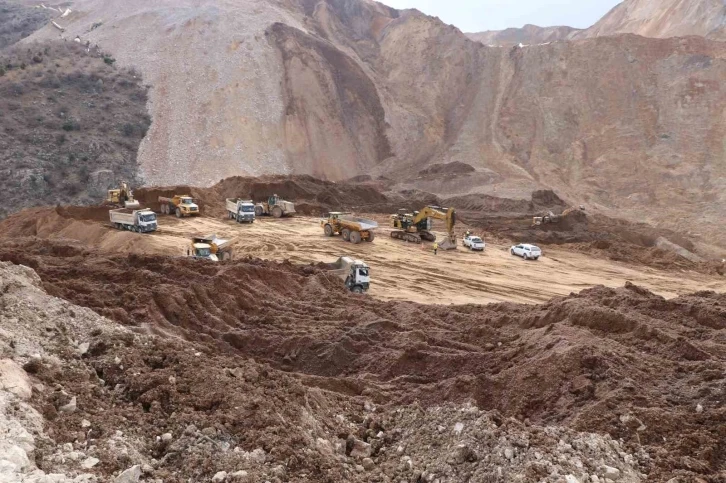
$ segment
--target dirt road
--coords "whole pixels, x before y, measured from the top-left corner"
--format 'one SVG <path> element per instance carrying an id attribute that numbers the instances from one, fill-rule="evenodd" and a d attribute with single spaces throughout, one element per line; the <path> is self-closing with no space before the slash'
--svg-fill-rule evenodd
<path id="1" fill-rule="evenodd" d="M 543 258 L 535 262 L 526 262 L 509 254 L 507 245 L 488 245 L 484 253 L 473 253 L 461 246 L 457 251 L 432 253 L 431 244 L 415 245 L 390 239 L 388 228 L 382 226 L 374 242 L 352 245 L 338 237 L 326 238 L 316 218 L 297 217 L 278 220 L 263 218 L 250 225 L 212 218 L 175 219 L 161 216 L 159 231 L 152 235 L 122 234 L 140 238 L 144 241 L 136 245 L 124 242 L 124 251 L 140 249 L 147 253 L 185 254 L 189 236 L 196 233 L 211 233 L 235 239 L 235 257 L 250 256 L 274 260 L 289 260 L 296 263 L 329 262 L 342 255 L 351 255 L 364 260 L 372 266 L 373 283 L 370 294 L 383 300 L 408 300 L 422 303 L 455 304 L 509 301 L 528 303 L 546 301 L 554 296 L 567 295 L 595 285 L 618 287 L 629 281 L 667 297 L 702 290 L 726 291 L 726 282 L 721 277 L 711 277 L 693 272 L 670 272 L 641 267 L 634 267 L 563 250 L 547 249 Z M 106 240 L 104 246 L 114 245 Z"/>

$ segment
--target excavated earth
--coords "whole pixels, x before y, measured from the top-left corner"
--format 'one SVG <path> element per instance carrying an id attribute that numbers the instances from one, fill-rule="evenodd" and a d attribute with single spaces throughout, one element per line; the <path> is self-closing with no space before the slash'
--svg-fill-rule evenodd
<path id="1" fill-rule="evenodd" d="M 0 260 L 33 267 L 47 293 L 88 309 L 127 328 L 114 335 L 103 330 L 85 331 L 86 350 L 81 356 L 70 346 L 60 353 L 71 365 L 61 370 L 50 361 L 33 363 L 25 368 L 48 389 L 32 402 L 48 420 L 48 431 L 54 440 L 94 448 L 107 475 L 143 460 L 149 462 L 151 474 L 166 481 L 200 480 L 237 468 L 280 481 L 518 481 L 563 481 L 568 472 L 581 483 L 590 475 L 604 476 L 582 449 L 599 447 L 576 441 L 569 431 L 601 434 L 620 442 L 615 459 L 600 463 L 619 468 L 622 481 L 655 481 L 722 481 L 726 476 L 726 294 L 702 292 L 667 300 L 631 284 L 619 289 L 598 287 L 535 306 L 506 303 L 483 306 L 428 306 L 405 302 L 385 302 L 348 293 L 317 266 L 302 266 L 249 259 L 217 264 L 154 256 L 111 256 L 63 242 L 21 238 L 0 246 Z M 137 440 L 127 452 L 94 444 L 94 438 Z M 81 411 L 68 417 L 56 410 L 75 394 Z M 554 474 L 542 454 L 564 461 Z M 332 456 L 340 438 L 348 440 L 339 461 Z M 48 326 L 59 345 L 66 329 Z M 522 440 L 504 432 L 516 430 L 527 434 Z M 83 417 L 91 422 L 90 430 L 81 430 Z M 580 466 L 567 459 L 571 453 L 581 459 Z M 54 320 L 41 318 L 37 331 Z M 354 459 L 371 451 L 371 460 Z M 173 439 L 154 439 L 169 431 Z M 364 448 L 355 438 L 372 444 Z"/>

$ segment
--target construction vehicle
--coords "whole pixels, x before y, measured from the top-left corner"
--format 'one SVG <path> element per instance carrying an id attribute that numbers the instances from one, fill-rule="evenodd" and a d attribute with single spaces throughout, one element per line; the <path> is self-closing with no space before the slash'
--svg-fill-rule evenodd
<path id="1" fill-rule="evenodd" d="M 360 260 L 356 260 L 347 256 L 342 256 L 337 261 L 330 265 L 330 273 L 344 280 L 345 285 L 351 292 L 358 293 L 362 293 L 368 291 L 370 284 L 370 268 L 366 263 Z"/>
<path id="2" fill-rule="evenodd" d="M 133 192 L 129 187 L 127 182 L 123 181 L 119 188 L 108 190 L 106 202 L 117 206 L 123 208 L 138 209 L 140 206 L 139 202 L 134 199 Z"/>
<path id="3" fill-rule="evenodd" d="M 345 240 L 357 245 L 363 241 L 372 242 L 375 237 L 374 229 L 378 228 L 378 223 L 372 220 L 352 216 L 350 213 L 336 212 L 331 212 L 321 222 L 325 235 L 329 237 L 339 234 Z"/>
<path id="4" fill-rule="evenodd" d="M 266 202 L 258 203 L 255 207 L 255 215 L 258 217 L 265 215 L 270 215 L 276 218 L 280 218 L 284 216 L 290 215 L 295 213 L 294 205 L 292 202 L 281 200 L 277 194 L 270 196 Z"/>
<path id="5" fill-rule="evenodd" d="M 229 218 L 235 220 L 239 223 L 245 222 L 252 223 L 255 221 L 255 205 L 251 200 L 231 199 L 226 199 L 226 207 Z"/>
<path id="6" fill-rule="evenodd" d="M 221 239 L 215 235 L 206 235 L 204 236 L 193 236 L 192 238 L 190 255 L 197 258 L 209 259 L 215 261 L 226 261 L 232 259 L 233 251 L 230 240 Z"/>
<path id="7" fill-rule="evenodd" d="M 218 261 L 217 256 L 211 253 L 211 245 L 204 243 L 192 243 L 191 250 L 188 250 L 187 255 L 195 259 L 201 259 L 213 261 Z"/>
<path id="8" fill-rule="evenodd" d="M 584 205 L 580 205 L 578 208 L 574 207 L 571 207 L 563 211 L 563 214 L 557 215 L 550 211 L 546 214 L 537 217 L 533 217 L 533 221 L 532 225 L 537 226 L 549 224 L 555 224 L 560 222 L 564 218 L 570 214 L 578 210 L 585 211 Z"/>
<path id="9" fill-rule="evenodd" d="M 391 215 L 391 220 L 393 228 L 398 229 L 391 232 L 391 237 L 397 239 L 419 244 L 425 241 L 436 242 L 436 235 L 431 232 L 433 219 L 442 220 L 446 222 L 447 237 L 444 241 L 438 243 L 438 248 L 445 250 L 453 250 L 457 248 L 457 243 L 454 231 L 454 227 L 456 222 L 456 211 L 452 208 L 445 208 L 433 206 L 428 206 L 420 211 L 415 211 L 412 213 L 406 213 L 406 210 L 399 210 L 398 214 Z"/>
<path id="10" fill-rule="evenodd" d="M 135 210 L 127 208 L 120 208 L 118 209 L 113 209 L 109 211 L 110 221 L 112 225 L 118 229 L 127 230 L 140 233 L 147 233 L 156 231 L 157 227 L 157 219 L 156 215 L 152 210 L 148 209 Z"/>
<path id="11" fill-rule="evenodd" d="M 161 206 L 161 212 L 164 214 L 174 214 L 179 218 L 186 216 L 196 216 L 200 215 L 199 207 L 191 196 L 187 195 L 175 195 L 174 197 L 170 198 L 160 196 L 158 200 Z"/>

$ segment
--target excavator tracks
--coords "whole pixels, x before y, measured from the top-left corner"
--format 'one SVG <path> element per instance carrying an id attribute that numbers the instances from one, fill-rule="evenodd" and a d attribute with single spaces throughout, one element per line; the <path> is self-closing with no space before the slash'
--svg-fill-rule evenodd
<path id="1" fill-rule="evenodd" d="M 403 232 L 404 231 L 391 231 L 391 238 L 402 240 L 407 242 L 421 244 L 422 242 L 422 238 L 419 234 Z"/>

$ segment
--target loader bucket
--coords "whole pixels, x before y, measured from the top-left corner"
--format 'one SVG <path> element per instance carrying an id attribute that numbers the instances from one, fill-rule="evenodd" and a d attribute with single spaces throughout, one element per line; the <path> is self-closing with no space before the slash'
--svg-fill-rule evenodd
<path id="1" fill-rule="evenodd" d="M 457 242 L 455 236 L 452 235 L 447 237 L 441 241 L 438 245 L 439 249 L 444 250 L 456 250 L 457 248 Z"/>

